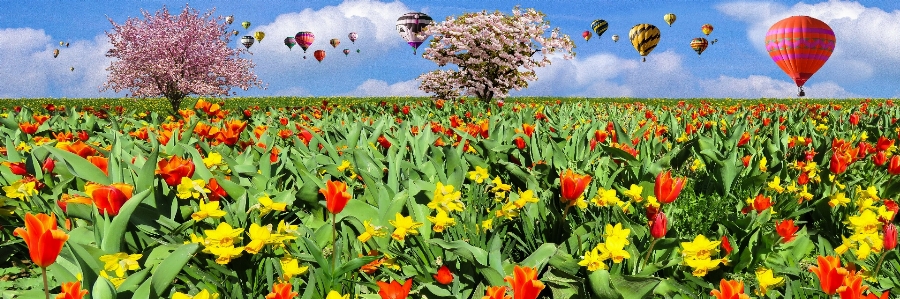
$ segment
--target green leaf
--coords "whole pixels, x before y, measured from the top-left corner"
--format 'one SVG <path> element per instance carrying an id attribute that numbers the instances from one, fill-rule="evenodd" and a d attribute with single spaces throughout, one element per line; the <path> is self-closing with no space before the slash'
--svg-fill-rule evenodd
<path id="1" fill-rule="evenodd" d="M 611 281 L 615 289 L 625 298 L 646 298 L 660 282 L 660 278 L 650 277 L 641 277 L 627 276 L 613 275 Z"/>
<path id="2" fill-rule="evenodd" d="M 622 297 L 619 293 L 614 290 L 610 285 L 610 273 L 606 270 L 598 270 L 591 272 L 588 276 L 588 281 L 591 289 L 596 296 L 601 299 L 621 299 Z"/>
<path id="3" fill-rule="evenodd" d="M 474 246 L 462 240 L 458 240 L 451 242 L 447 242 L 441 239 L 431 239 L 427 241 L 444 249 L 453 251 L 457 255 L 466 260 L 476 262 L 482 266 L 488 266 L 487 256 L 487 252 L 483 249 Z"/>
<path id="4" fill-rule="evenodd" d="M 99 277 L 94 284 L 91 293 L 92 298 L 115 298 L 117 293 L 116 289 L 110 281 L 103 277 Z"/>
<path id="5" fill-rule="evenodd" d="M 557 246 L 552 243 L 546 243 L 541 246 L 525 259 L 519 263 L 522 266 L 534 267 L 539 270 L 543 268 L 543 267 L 557 251 Z"/>
<path id="6" fill-rule="evenodd" d="M 356 270 L 365 265 L 379 258 L 379 256 L 364 256 L 362 257 L 356 258 L 345 263 L 337 268 L 334 273 L 334 277 L 339 277 L 344 274 L 351 271 Z"/>
<path id="7" fill-rule="evenodd" d="M 147 189 L 131 198 L 122 206 L 118 215 L 116 215 L 108 229 L 105 233 L 100 247 L 107 253 L 116 253 L 122 251 L 122 246 L 121 245 L 132 214 L 140 203 L 145 199 L 151 190 Z"/>
<path id="8" fill-rule="evenodd" d="M 104 174 L 99 168 L 90 162 L 83 158 L 70 152 L 59 149 L 53 147 L 45 146 L 45 148 L 56 156 L 66 167 L 72 174 L 82 179 L 104 185 L 109 185 L 112 183 L 109 177 Z"/>
<path id="9" fill-rule="evenodd" d="M 163 296 L 165 292 L 173 281 L 176 276 L 187 263 L 199 247 L 199 245 L 195 243 L 189 243 L 180 246 L 159 265 L 154 271 L 151 277 L 151 282 L 155 296 Z"/>

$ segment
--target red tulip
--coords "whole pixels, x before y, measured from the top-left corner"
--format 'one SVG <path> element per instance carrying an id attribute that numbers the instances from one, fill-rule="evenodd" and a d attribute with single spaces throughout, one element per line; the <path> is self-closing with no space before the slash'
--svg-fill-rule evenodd
<path id="1" fill-rule="evenodd" d="M 292 285 L 289 283 L 277 283 L 273 285 L 273 291 L 264 298 L 269 299 L 290 299 L 295 298 L 298 294 L 298 292 L 292 292 Z"/>
<path id="2" fill-rule="evenodd" d="M 839 257 L 827 256 L 818 256 L 817 260 L 818 262 L 818 267 L 814 266 L 809 267 L 809 271 L 815 274 L 819 278 L 821 289 L 828 295 L 834 295 L 842 285 L 845 277 L 848 273 L 848 271 L 840 265 L 840 261 Z"/>
<path id="3" fill-rule="evenodd" d="M 347 186 L 344 182 L 327 180 L 326 184 L 326 188 L 319 190 L 325 196 L 327 209 L 333 214 L 338 214 L 345 208 L 352 195 L 347 192 Z"/>
<path id="4" fill-rule="evenodd" d="M 591 179 L 592 176 L 576 174 L 569 168 L 566 172 L 562 173 L 560 177 L 561 201 L 568 204 L 573 205 L 581 196 Z"/>
<path id="5" fill-rule="evenodd" d="M 733 249 L 729 240 L 727 237 L 727 235 L 723 235 L 721 239 L 721 246 L 726 253 L 726 255 L 730 255 L 730 254 L 733 250 Z"/>
<path id="6" fill-rule="evenodd" d="M 710 292 L 710 295 L 715 297 L 717 299 L 749 299 L 748 295 L 744 294 L 744 286 L 742 281 L 734 280 L 728 281 L 723 278 L 720 282 L 719 289 L 715 289 Z"/>
<path id="7" fill-rule="evenodd" d="M 794 224 L 794 220 L 783 220 L 779 222 L 776 222 L 776 232 L 782 237 L 781 242 L 783 243 L 787 243 L 791 241 L 796 237 L 796 232 L 800 229 Z"/>
<path id="8" fill-rule="evenodd" d="M 526 267 L 521 267 L 515 264 L 513 276 L 507 276 L 505 279 L 512 287 L 514 299 L 536 299 L 545 286 L 541 281 L 537 280 L 537 272 L 536 268 Z"/>
<path id="9" fill-rule="evenodd" d="M 897 216 L 898 212 L 900 212 L 900 206 L 894 201 L 889 199 L 885 199 L 883 204 L 886 208 L 888 210 L 893 212 L 892 216 L 888 219 L 883 219 L 884 222 L 892 222 L 895 217 Z"/>
<path id="10" fill-rule="evenodd" d="M 750 135 L 748 132 L 744 132 L 740 138 L 737 144 L 737 147 L 740 147 L 746 144 L 750 141 Z"/>
<path id="11" fill-rule="evenodd" d="M 883 247 L 886 250 L 893 250 L 897 245 L 897 227 L 892 223 L 888 223 L 883 227 L 884 232 Z"/>
<path id="12" fill-rule="evenodd" d="M 87 159 L 90 162 L 102 171 L 105 175 L 109 176 L 108 169 L 108 159 L 104 157 L 100 156 L 88 156 Z"/>
<path id="13" fill-rule="evenodd" d="M 516 145 L 516 146 L 519 150 L 523 150 L 526 146 L 525 140 L 521 137 L 517 137 L 514 141 Z"/>
<path id="14" fill-rule="evenodd" d="M 89 138 L 89 136 L 87 132 L 83 130 L 79 132 L 77 136 L 78 136 L 79 140 L 83 141 L 81 142 L 86 142 Z"/>
<path id="15" fill-rule="evenodd" d="M 900 155 L 895 155 L 893 156 L 892 156 L 889 163 L 888 164 L 888 172 L 892 175 L 896 175 L 900 174 Z"/>
<path id="16" fill-rule="evenodd" d="M 883 166 L 887 161 L 887 157 L 885 152 L 883 151 L 878 151 L 872 158 L 874 164 L 878 166 Z"/>
<path id="17" fill-rule="evenodd" d="M 434 279 L 439 283 L 445 285 L 451 284 L 454 278 L 452 273 L 446 265 L 442 265 L 439 269 L 436 274 L 433 275 Z"/>
<path id="18" fill-rule="evenodd" d="M 46 173 L 52 173 L 55 168 L 55 162 L 52 158 L 48 156 L 42 165 L 42 171 Z"/>
<path id="19" fill-rule="evenodd" d="M 85 186 L 85 193 L 89 194 L 100 212 L 100 213 L 111 216 L 117 216 L 121 208 L 132 196 L 133 190 L 133 186 L 122 183 L 115 183 L 110 186 L 104 186 L 90 185 L 91 187 Z"/>
<path id="20" fill-rule="evenodd" d="M 849 165 L 852 160 L 848 159 L 844 153 L 836 151 L 831 157 L 831 160 L 829 166 L 830 171 L 835 174 L 840 174 L 846 171 Z"/>
<path id="21" fill-rule="evenodd" d="M 667 218 L 665 214 L 661 212 L 656 213 L 650 223 L 650 231 L 652 236 L 657 239 L 664 238 L 667 232 Z"/>
<path id="22" fill-rule="evenodd" d="M 207 188 L 211 191 L 208 195 L 210 201 L 217 201 L 227 196 L 227 192 L 219 185 L 216 178 L 211 178 L 208 184 L 207 183 Z"/>
<path id="23" fill-rule="evenodd" d="M 53 264 L 56 260 L 61 251 L 64 244 L 69 237 L 65 232 L 58 230 L 56 218 L 52 213 L 49 215 L 43 213 L 35 215 L 28 212 L 25 217 L 25 228 L 15 228 L 13 235 L 23 238 L 31 258 L 34 263 L 40 267 L 45 268 Z"/>
<path id="24" fill-rule="evenodd" d="M 178 185 L 183 177 L 191 178 L 194 174 L 195 166 L 192 160 L 187 159 L 183 159 L 179 156 L 175 155 L 168 160 L 163 159 L 158 162 L 158 168 L 155 173 L 160 175 L 168 185 L 174 187 Z"/>
<path id="25" fill-rule="evenodd" d="M 864 299 L 889 299 L 890 297 L 890 290 L 885 290 L 880 297 L 871 292 L 864 297 Z"/>
<path id="26" fill-rule="evenodd" d="M 405 281 L 403 285 L 402 285 L 396 281 L 391 281 L 391 283 L 388 283 L 380 281 L 376 282 L 379 287 L 379 291 L 378 293 L 382 299 L 404 299 L 408 297 L 412 284 L 412 279 L 410 278 Z"/>
<path id="27" fill-rule="evenodd" d="M 391 142 L 388 140 L 382 135 L 383 136 L 378 137 L 377 141 L 382 148 L 389 149 L 391 146 Z"/>
<path id="28" fill-rule="evenodd" d="M 887 151 L 894 144 L 894 140 L 893 139 L 889 139 L 883 136 L 880 136 L 876 146 L 877 150 L 883 151 Z"/>
<path id="29" fill-rule="evenodd" d="M 23 176 L 28 174 L 25 163 L 23 162 L 3 162 L 2 164 L 10 168 L 11 172 L 16 175 L 20 175 Z"/>
<path id="30" fill-rule="evenodd" d="M 673 179 L 671 175 L 671 171 L 666 171 L 658 173 L 654 187 L 654 193 L 657 199 L 661 203 L 670 203 L 675 201 L 683 188 L 685 182 L 685 178 L 681 178 Z"/>
<path id="31" fill-rule="evenodd" d="M 62 283 L 61 288 L 61 293 L 56 296 L 56 299 L 81 299 L 89 292 L 86 290 L 81 290 L 81 281 L 77 281 L 71 282 Z"/>
<path id="32" fill-rule="evenodd" d="M 859 122 L 860 118 L 858 114 L 854 113 L 855 114 L 850 115 L 849 120 L 850 123 L 855 126 L 859 124 Z"/>
<path id="33" fill-rule="evenodd" d="M 747 155 L 742 158 L 742 162 L 745 168 L 748 167 L 749 167 L 752 157 L 751 155 Z"/>
<path id="34" fill-rule="evenodd" d="M 24 122 L 19 124 L 19 127 L 21 130 L 23 132 L 30 135 L 36 133 L 40 124 L 28 122 Z"/>

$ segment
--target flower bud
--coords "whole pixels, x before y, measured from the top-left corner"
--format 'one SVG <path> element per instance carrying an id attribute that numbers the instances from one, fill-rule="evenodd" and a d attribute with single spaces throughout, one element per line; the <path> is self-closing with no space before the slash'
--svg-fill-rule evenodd
<path id="1" fill-rule="evenodd" d="M 893 250 L 897 245 L 897 228 L 893 223 L 889 223 L 884 226 L 884 233 L 883 248 L 886 250 Z"/>
<path id="2" fill-rule="evenodd" d="M 657 239 L 665 237 L 667 230 L 667 218 L 664 213 L 664 212 L 660 211 L 655 214 L 651 222 L 650 227 L 650 231 L 652 236 Z"/>

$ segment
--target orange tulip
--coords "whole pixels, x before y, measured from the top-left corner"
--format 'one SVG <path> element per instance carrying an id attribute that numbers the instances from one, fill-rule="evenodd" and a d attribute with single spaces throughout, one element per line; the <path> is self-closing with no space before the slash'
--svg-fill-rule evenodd
<path id="1" fill-rule="evenodd" d="M 719 290 L 714 289 L 709 294 L 718 299 L 749 299 L 748 295 L 744 294 L 744 287 L 743 282 L 734 280 L 730 281 L 723 279 L 720 281 Z"/>
<path id="2" fill-rule="evenodd" d="M 33 216 L 30 212 L 25 215 L 25 228 L 17 228 L 13 231 L 14 236 L 22 237 L 29 251 L 32 261 L 40 267 L 45 268 L 53 264 L 60 253 L 64 243 L 68 240 L 69 236 L 65 232 L 58 230 L 56 218 L 52 213 L 49 215 L 41 213 Z"/>
<path id="3" fill-rule="evenodd" d="M 451 284 L 454 278 L 452 273 L 446 265 L 442 265 L 439 269 L 437 273 L 438 274 L 433 275 L 434 279 L 439 283 L 445 285 Z"/>
<path id="4" fill-rule="evenodd" d="M 183 177 L 189 178 L 194 174 L 195 166 L 192 160 L 184 159 L 176 155 L 167 160 L 163 159 L 158 162 L 158 169 L 156 170 L 156 174 L 160 174 L 168 185 L 174 187 L 178 185 Z"/>
<path id="5" fill-rule="evenodd" d="M 508 276 L 505 279 L 512 287 L 514 299 L 536 299 L 545 286 L 541 281 L 537 280 L 537 272 L 536 268 L 526 267 L 521 267 L 517 264 L 514 269 L 514 273 L 512 277 Z"/>
<path id="6" fill-rule="evenodd" d="M 50 116 L 48 115 L 33 115 L 32 117 L 37 123 L 39 125 L 43 124 L 44 122 L 50 118 Z"/>
<path id="7" fill-rule="evenodd" d="M 800 229 L 794 224 L 794 220 L 790 219 L 791 220 L 783 220 L 779 222 L 776 222 L 776 232 L 782 237 L 781 242 L 783 243 L 787 243 L 791 241 L 796 237 L 796 232 Z"/>
<path id="8" fill-rule="evenodd" d="M 347 192 L 347 186 L 344 182 L 327 180 L 326 184 L 326 188 L 319 190 L 325 196 L 327 209 L 333 214 L 338 214 L 343 210 L 352 196 L 351 194 Z"/>
<path id="9" fill-rule="evenodd" d="M 57 141 L 62 142 L 68 142 L 72 140 L 74 135 L 70 132 L 53 132 L 52 134 Z"/>
<path id="10" fill-rule="evenodd" d="M 875 295 L 875 294 L 870 292 L 865 298 L 866 299 L 886 299 L 890 298 L 890 293 L 889 291 L 885 291 L 880 297 Z"/>
<path id="11" fill-rule="evenodd" d="M 750 205 L 746 206 L 742 209 L 742 213 L 746 214 L 751 211 L 755 210 L 758 214 L 771 207 L 773 203 L 772 202 L 771 197 L 764 196 L 763 194 L 758 194 L 750 203 Z"/>
<path id="12" fill-rule="evenodd" d="M 513 297 L 506 295 L 507 288 L 504 286 L 490 286 L 486 288 L 486 295 L 481 298 L 484 299 L 510 299 Z"/>
<path id="13" fill-rule="evenodd" d="M 863 286 L 862 283 L 863 277 L 859 275 L 850 275 L 845 279 L 844 284 L 838 291 L 841 299 L 859 299 L 863 298 L 862 294 L 869 286 Z"/>
<path id="14" fill-rule="evenodd" d="M 657 199 L 661 203 L 670 203 L 675 201 L 683 188 L 685 182 L 685 178 L 681 178 L 673 179 L 671 175 L 671 171 L 666 171 L 658 173 L 654 188 L 654 193 Z"/>
<path id="15" fill-rule="evenodd" d="M 71 195 L 67 194 L 62 194 L 60 198 L 57 202 L 57 205 L 61 208 L 63 212 L 67 212 L 67 205 L 70 203 L 76 203 L 88 205 L 92 205 L 93 203 L 92 199 L 88 197 L 76 196 Z"/>
<path id="16" fill-rule="evenodd" d="M 79 140 L 74 143 L 67 144 L 64 149 L 75 154 L 80 156 L 85 159 L 89 156 L 96 155 L 97 151 L 88 145 Z"/>
<path id="17" fill-rule="evenodd" d="M 403 285 L 401 285 L 396 281 L 391 281 L 391 283 L 382 282 L 380 281 L 376 282 L 379 287 L 379 291 L 378 293 L 382 299 L 404 299 L 408 297 L 412 284 L 412 279 L 410 278 L 405 281 Z"/>
<path id="18" fill-rule="evenodd" d="M 737 147 L 740 147 L 746 144 L 750 141 L 750 135 L 748 132 L 744 132 L 740 138 L 737 144 Z"/>
<path id="19" fill-rule="evenodd" d="M 122 183 L 115 183 L 110 186 L 104 186 L 93 184 L 85 186 L 85 193 L 90 194 L 99 211 L 104 214 L 111 216 L 116 216 L 125 202 L 131 198 L 133 193 L 133 186 Z"/>
<path id="20" fill-rule="evenodd" d="M 818 263 L 818 267 L 812 266 L 808 269 L 819 278 L 821 287 L 824 292 L 829 295 L 835 294 L 842 285 L 844 278 L 848 273 L 848 271 L 840 265 L 840 261 L 839 257 L 833 256 L 818 256 L 817 259 Z"/>
<path id="21" fill-rule="evenodd" d="M 277 283 L 273 285 L 273 291 L 264 298 L 269 299 L 290 299 L 295 298 L 298 294 L 298 292 L 292 292 L 292 285 L 289 283 Z"/>
<path id="22" fill-rule="evenodd" d="M 574 205 L 577 200 L 582 196 L 582 194 L 591 180 L 591 176 L 576 174 L 570 169 L 560 175 L 561 201 L 568 204 L 569 206 Z"/>
<path id="23" fill-rule="evenodd" d="M 21 131 L 27 134 L 34 134 L 38 130 L 39 124 L 35 123 L 28 122 L 24 122 L 19 124 L 19 129 L 20 127 Z"/>
<path id="24" fill-rule="evenodd" d="M 67 282 L 62 284 L 61 289 L 61 293 L 56 296 L 56 299 L 81 299 L 89 292 L 86 290 L 81 290 L 81 281 L 77 281 L 73 282 Z"/>
<path id="25" fill-rule="evenodd" d="M 888 164 L 888 172 L 892 175 L 896 175 L 900 174 L 900 156 L 896 155 L 895 155 L 893 156 L 892 156 Z"/>
<path id="26" fill-rule="evenodd" d="M 87 159 L 90 162 L 102 171 L 105 175 L 109 176 L 108 169 L 108 159 L 104 157 L 100 156 L 88 156 Z"/>
<path id="27" fill-rule="evenodd" d="M 211 178 L 206 187 L 211 191 L 207 194 L 210 201 L 217 201 L 227 196 L 227 192 L 220 186 L 215 178 Z"/>

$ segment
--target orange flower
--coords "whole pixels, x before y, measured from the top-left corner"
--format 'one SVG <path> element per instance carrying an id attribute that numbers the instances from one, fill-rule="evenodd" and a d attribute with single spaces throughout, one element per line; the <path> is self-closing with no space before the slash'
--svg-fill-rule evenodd
<path id="1" fill-rule="evenodd" d="M 70 132 L 62 132 L 56 133 L 58 132 L 53 132 L 52 134 L 57 141 L 62 142 L 67 142 L 72 140 L 74 135 Z"/>
<path id="2" fill-rule="evenodd" d="M 133 186 L 122 183 L 115 183 L 110 186 L 105 186 L 94 184 L 85 185 L 85 193 L 91 195 L 94 203 L 101 213 L 111 216 L 116 216 L 125 202 L 131 198 L 133 193 Z"/>
<path id="3" fill-rule="evenodd" d="M 24 122 L 19 124 L 19 129 L 20 127 L 21 131 L 27 134 L 34 134 L 38 130 L 39 124 L 35 123 L 28 122 Z"/>
<path id="4" fill-rule="evenodd" d="M 511 299 L 512 297 L 506 295 L 507 288 L 504 286 L 490 286 L 486 288 L 486 295 L 481 298 L 483 299 Z"/>
<path id="5" fill-rule="evenodd" d="M 200 139 L 206 138 L 212 127 L 212 126 L 203 122 L 198 122 L 195 127 L 193 131 Z"/>
<path id="6" fill-rule="evenodd" d="M 863 286 L 862 283 L 863 277 L 860 275 L 848 275 L 844 282 L 844 285 L 838 289 L 838 293 L 841 299 L 862 299 L 862 294 L 869 286 Z"/>
<path id="7" fill-rule="evenodd" d="M 108 176 L 108 159 L 104 157 L 100 156 L 88 156 L 86 159 L 98 168 L 106 175 Z"/>
<path id="8" fill-rule="evenodd" d="M 69 236 L 64 232 L 58 229 L 56 219 L 52 213 L 49 215 L 41 213 L 33 216 L 30 212 L 25 215 L 25 228 L 17 228 L 13 231 L 14 236 L 18 236 L 23 238 L 29 251 L 32 261 L 40 267 L 45 268 L 53 264 L 60 253 L 64 243 L 68 240 Z"/>
<path id="9" fill-rule="evenodd" d="M 794 224 L 794 220 L 790 219 L 791 220 L 783 220 L 779 222 L 776 222 L 776 231 L 782 238 L 781 243 L 787 243 L 791 241 L 796 237 L 796 232 L 800 229 Z"/>
<path id="10" fill-rule="evenodd" d="M 526 267 L 520 267 L 519 265 L 515 265 L 513 277 L 507 276 L 505 279 L 512 287 L 514 299 L 536 299 L 537 297 L 545 286 L 541 281 L 537 280 L 537 272 L 536 268 Z"/>
<path id="11" fill-rule="evenodd" d="M 746 144 L 750 141 L 750 135 L 748 132 L 744 132 L 740 138 L 737 144 L 737 147 L 740 147 Z"/>
<path id="12" fill-rule="evenodd" d="M 23 176 L 28 174 L 27 167 L 26 169 L 26 164 L 23 162 L 2 162 L 2 165 L 9 167 L 12 173 L 16 175 L 21 175 Z"/>
<path id="13" fill-rule="evenodd" d="M 671 171 L 667 171 L 658 173 L 654 188 L 654 193 L 657 199 L 661 203 L 671 203 L 677 198 L 683 188 L 685 182 L 685 178 L 681 178 L 673 179 L 671 175 Z"/>
<path id="14" fill-rule="evenodd" d="M 412 284 L 412 279 L 410 278 L 405 281 L 403 285 L 401 285 L 396 281 L 391 281 L 391 283 L 388 283 L 380 281 L 376 282 L 379 287 L 379 294 L 382 299 L 404 299 L 408 297 Z"/>
<path id="15" fill-rule="evenodd" d="M 62 194 L 60 198 L 57 202 L 57 205 L 61 208 L 63 212 L 67 212 L 67 205 L 70 203 L 76 203 L 88 205 L 92 205 L 93 203 L 92 199 L 88 197 L 76 196 L 71 195 L 67 194 Z"/>
<path id="16" fill-rule="evenodd" d="M 451 284 L 454 278 L 452 273 L 446 265 L 442 265 L 439 269 L 436 274 L 433 275 L 434 279 L 439 283 L 445 285 Z"/>
<path id="17" fill-rule="evenodd" d="M 297 296 L 299 292 L 292 292 L 292 285 L 289 283 L 277 283 L 273 285 L 273 291 L 264 298 L 269 299 L 291 299 Z"/>
<path id="18" fill-rule="evenodd" d="M 158 162 L 158 169 L 156 170 L 156 174 L 160 174 L 169 186 L 175 187 L 180 183 L 182 178 L 185 177 L 189 178 L 194 174 L 195 166 L 192 160 L 184 159 L 176 155 L 167 160 L 163 159 Z"/>
<path id="19" fill-rule="evenodd" d="M 217 201 L 227 196 L 227 192 L 220 186 L 215 178 L 211 178 L 206 187 L 211 191 L 207 194 L 210 201 Z"/>
<path id="20" fill-rule="evenodd" d="M 839 257 L 833 256 L 818 256 L 817 259 L 818 263 L 818 267 L 812 266 L 808 269 L 819 278 L 821 287 L 824 292 L 829 295 L 834 295 L 841 286 L 844 279 L 848 272 L 845 268 L 841 267 Z"/>
<path id="21" fill-rule="evenodd" d="M 886 291 L 879 297 L 875 295 L 876 294 L 870 292 L 865 298 L 866 299 L 886 299 L 890 298 L 889 290 L 887 291 Z"/>
<path id="22" fill-rule="evenodd" d="M 79 140 L 74 143 L 67 144 L 64 149 L 75 154 L 80 156 L 85 159 L 89 156 L 96 155 L 97 151 L 88 145 Z"/>
<path id="23" fill-rule="evenodd" d="M 293 134 L 293 133 L 290 129 L 284 128 L 286 129 L 281 129 L 278 134 L 280 138 L 285 139 L 290 138 Z"/>
<path id="24" fill-rule="evenodd" d="M 744 207 L 741 211 L 745 214 L 753 210 L 755 210 L 758 214 L 771 207 L 773 203 L 772 202 L 771 197 L 769 197 L 759 194 L 752 200 L 748 199 L 748 206 Z"/>
<path id="25" fill-rule="evenodd" d="M 333 214 L 338 214 L 343 210 L 351 198 L 351 194 L 347 192 L 347 186 L 344 182 L 327 180 L 326 184 L 326 188 L 319 190 L 325 196 L 327 209 Z"/>
<path id="26" fill-rule="evenodd" d="M 591 180 L 591 176 L 576 174 L 570 169 L 560 175 L 561 201 L 571 206 L 582 196 L 582 194 Z"/>
<path id="27" fill-rule="evenodd" d="M 74 282 L 67 282 L 62 284 L 61 289 L 61 293 L 56 296 L 56 299 L 82 299 L 84 295 L 88 294 L 88 290 L 81 290 L 81 281 L 76 281 Z"/>
<path id="28" fill-rule="evenodd" d="M 48 115 L 33 115 L 32 117 L 37 123 L 39 125 L 43 124 L 44 122 L 50 118 L 50 116 Z"/>
<path id="29" fill-rule="evenodd" d="M 718 299 L 749 299 L 748 295 L 744 294 L 744 287 L 743 282 L 734 280 L 730 281 L 723 279 L 720 281 L 719 290 L 714 289 L 709 294 Z"/>
<path id="30" fill-rule="evenodd" d="M 892 156 L 888 164 L 888 172 L 892 175 L 896 175 L 900 174 L 900 156 L 896 155 L 895 155 L 893 156 Z"/>

